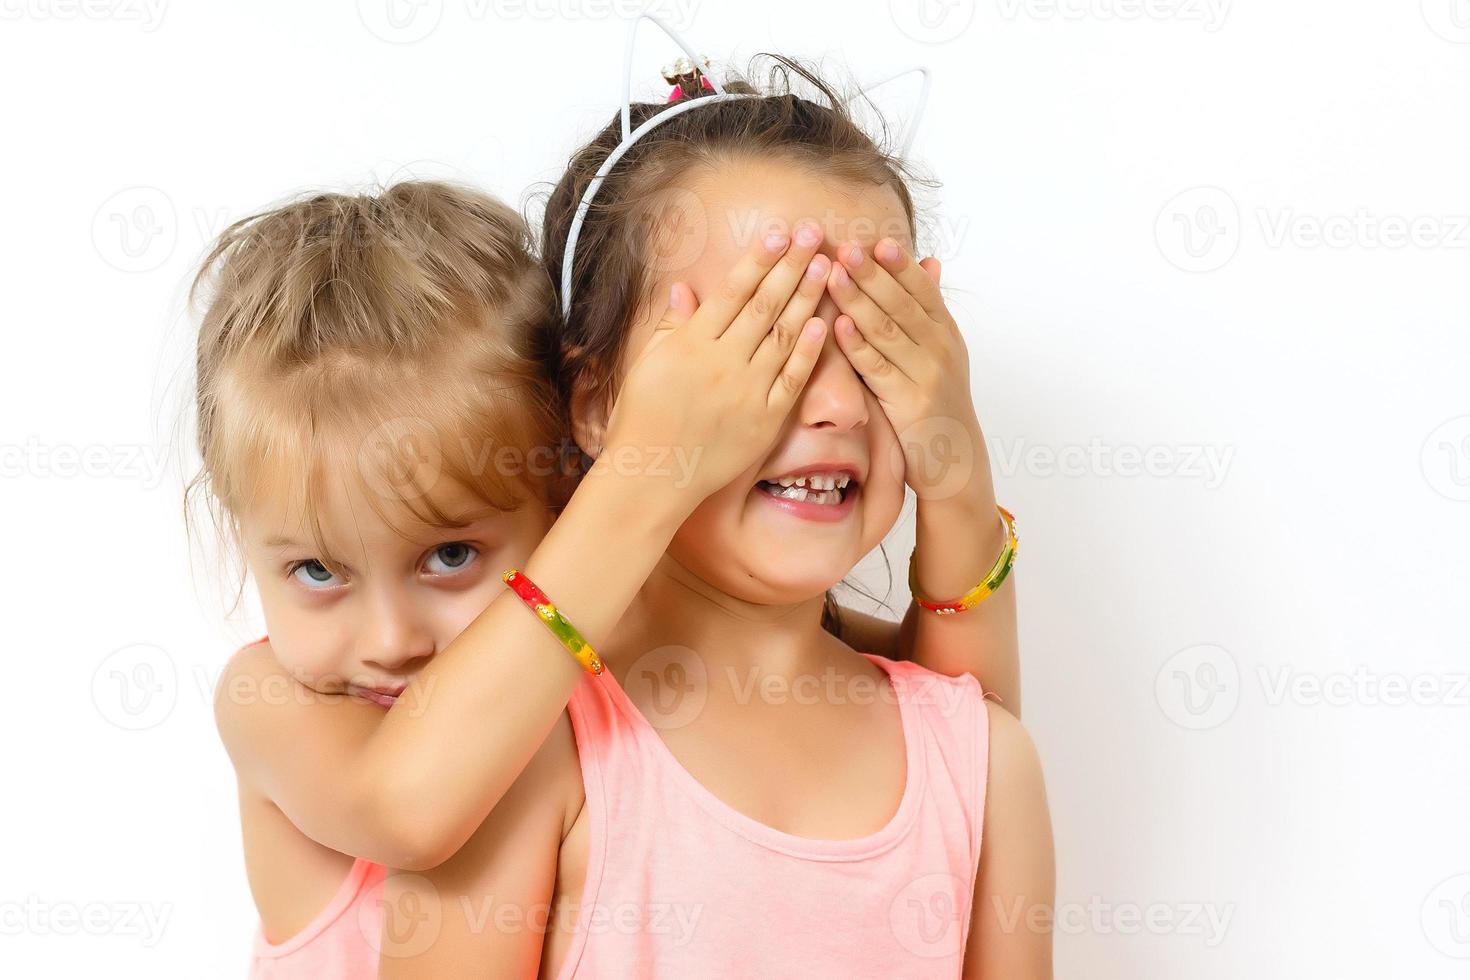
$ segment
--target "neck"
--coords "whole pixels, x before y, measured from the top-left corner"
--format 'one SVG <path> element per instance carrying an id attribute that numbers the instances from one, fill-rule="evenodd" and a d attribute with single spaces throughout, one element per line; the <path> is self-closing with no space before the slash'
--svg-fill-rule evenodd
<path id="1" fill-rule="evenodd" d="M 699 659 L 706 670 L 723 673 L 753 668 L 789 677 L 818 670 L 832 652 L 832 637 L 822 628 L 823 595 L 788 604 L 761 604 L 739 599 L 711 585 L 666 553 L 617 627 L 618 638 L 610 652 L 609 662 L 619 675 L 646 653 L 658 649 L 671 660 Z"/>

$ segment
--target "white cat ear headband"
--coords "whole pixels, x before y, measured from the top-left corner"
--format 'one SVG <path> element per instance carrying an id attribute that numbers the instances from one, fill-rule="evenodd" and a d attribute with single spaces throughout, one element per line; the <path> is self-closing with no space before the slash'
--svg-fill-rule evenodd
<path id="1" fill-rule="evenodd" d="M 618 161 L 642 136 L 676 116 L 706 105 L 745 98 L 760 98 L 759 93 L 734 93 L 726 91 L 720 82 L 700 69 L 709 67 L 708 59 L 698 55 L 687 41 L 657 15 L 644 12 L 630 22 L 626 40 L 621 117 L 622 139 L 603 162 L 583 193 L 571 224 L 563 257 L 561 273 L 561 304 L 563 317 L 570 316 L 573 263 L 580 232 L 597 191 Z M 638 27 L 645 20 L 651 22 L 680 47 L 686 56 L 663 70 L 665 79 L 675 86 L 668 99 L 671 105 L 647 119 L 634 130 L 631 126 L 633 59 Z M 865 94 L 915 72 L 921 75 L 921 89 L 904 136 L 897 150 L 899 156 L 907 154 L 927 103 L 931 77 L 926 67 L 916 67 L 896 73 L 866 87 L 860 94 Z M 697 98 L 688 97 L 701 90 L 713 93 Z"/>

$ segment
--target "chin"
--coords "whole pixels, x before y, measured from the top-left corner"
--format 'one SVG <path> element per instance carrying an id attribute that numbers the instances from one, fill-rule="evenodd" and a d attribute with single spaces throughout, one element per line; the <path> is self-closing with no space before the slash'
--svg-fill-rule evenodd
<path id="1" fill-rule="evenodd" d="M 728 569 L 719 573 L 721 590 L 744 601 L 770 605 L 794 604 L 819 597 L 839 583 L 852 569 L 856 561 L 847 555 L 809 555 L 802 559 L 780 557 L 782 551 L 789 550 L 778 548 L 741 556 L 728 567 L 740 569 L 744 573 L 732 581 Z"/>
<path id="2" fill-rule="evenodd" d="M 841 555 L 830 549 L 824 554 L 795 551 L 790 542 L 763 548 L 746 541 L 720 551 L 729 559 L 713 566 L 707 561 L 681 560 L 681 564 L 730 597 L 762 605 L 789 605 L 819 597 L 838 583 L 852 570 L 858 559 L 843 549 Z"/>

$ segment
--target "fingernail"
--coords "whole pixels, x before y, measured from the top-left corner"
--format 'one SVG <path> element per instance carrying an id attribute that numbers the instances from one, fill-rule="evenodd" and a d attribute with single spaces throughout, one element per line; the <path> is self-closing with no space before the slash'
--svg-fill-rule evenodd
<path id="1" fill-rule="evenodd" d="M 669 301 L 669 307 L 677 307 L 679 295 L 678 284 L 674 284 L 670 286 Z"/>
<path id="2" fill-rule="evenodd" d="M 847 264 L 854 266 L 858 266 L 862 264 L 863 260 L 863 254 L 861 248 L 857 246 L 852 246 L 847 251 Z"/>
<path id="3" fill-rule="evenodd" d="M 806 272 L 806 278 L 813 280 L 823 279 L 828 274 L 828 265 L 824 256 L 817 256 L 810 261 Z"/>
<path id="4" fill-rule="evenodd" d="M 782 251 L 788 243 L 788 237 L 783 233 L 771 233 L 765 237 L 764 244 L 767 250 L 774 253 Z"/>
<path id="5" fill-rule="evenodd" d="M 895 261 L 899 258 L 900 250 L 896 242 L 891 239 L 884 238 L 875 248 L 875 255 L 881 260 L 889 262 Z"/>
<path id="6" fill-rule="evenodd" d="M 845 268 L 842 265 L 838 264 L 832 267 L 832 279 L 835 284 L 840 287 L 845 287 L 849 283 L 849 278 Z"/>
<path id="7" fill-rule="evenodd" d="M 810 340 L 815 340 L 822 334 L 824 327 L 823 322 L 818 319 L 814 319 L 807 324 L 804 330 L 805 337 Z"/>
<path id="8" fill-rule="evenodd" d="M 796 240 L 799 245 L 803 247 L 810 247 L 818 243 L 820 239 L 820 232 L 813 224 L 804 223 L 798 227 L 796 234 Z"/>

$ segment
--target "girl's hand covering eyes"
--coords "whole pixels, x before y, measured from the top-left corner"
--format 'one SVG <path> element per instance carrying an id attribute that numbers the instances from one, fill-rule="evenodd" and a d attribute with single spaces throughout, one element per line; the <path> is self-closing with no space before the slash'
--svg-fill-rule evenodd
<path id="1" fill-rule="evenodd" d="M 984 465 L 988 473 L 982 433 L 970 390 L 968 351 L 957 324 L 949 312 L 939 290 L 940 263 L 932 257 L 919 264 L 892 238 L 883 238 L 869 252 L 853 241 L 840 246 L 829 279 L 829 290 L 841 312 L 834 324 L 838 345 L 878 399 L 907 453 L 906 479 L 920 500 L 988 489 L 988 479 L 973 480 L 975 466 Z M 965 473 L 957 473 L 944 457 L 966 461 Z M 955 437 L 969 437 L 970 446 L 954 446 Z M 956 486 L 957 474 L 965 485 Z"/>
<path id="2" fill-rule="evenodd" d="M 689 496 L 691 507 L 734 479 L 767 453 L 814 368 L 823 346 L 827 324 L 813 314 L 826 288 L 831 262 L 816 252 L 823 238 L 819 227 L 810 221 L 797 224 L 794 237 L 779 232 L 755 240 L 712 294 L 699 301 L 686 283 L 674 282 L 665 315 L 627 373 L 609 419 L 604 453 L 621 454 L 628 465 L 637 463 L 660 464 Z"/>

